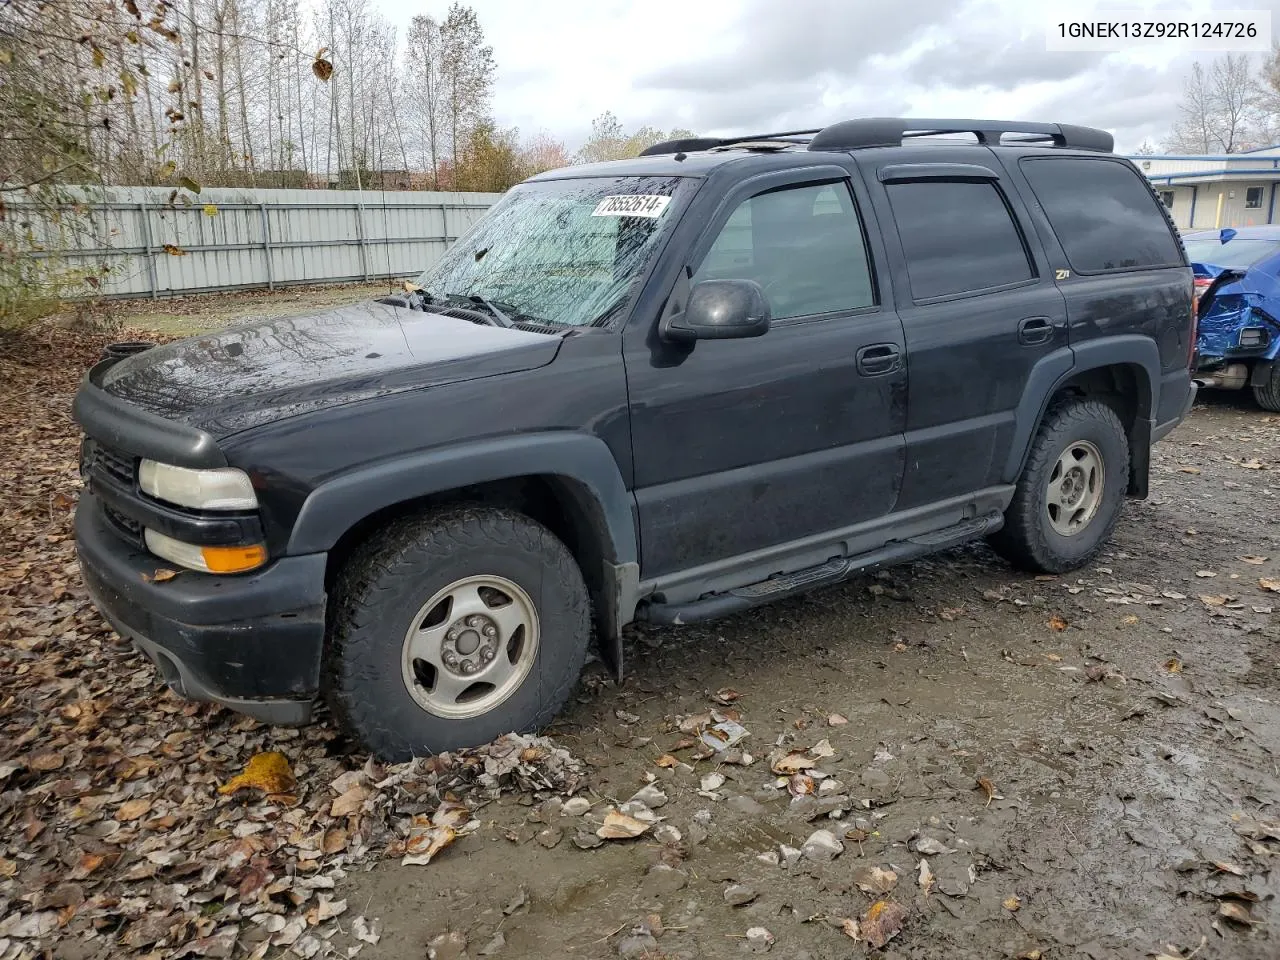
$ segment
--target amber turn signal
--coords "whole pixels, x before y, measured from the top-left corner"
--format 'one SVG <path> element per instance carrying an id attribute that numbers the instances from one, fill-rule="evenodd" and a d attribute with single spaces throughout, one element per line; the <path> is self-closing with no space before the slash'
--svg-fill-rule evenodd
<path id="1" fill-rule="evenodd" d="M 268 558 L 264 545 L 255 544 L 246 546 L 204 546 L 200 548 L 206 569 L 212 573 L 237 573 L 254 569 L 264 564 Z"/>

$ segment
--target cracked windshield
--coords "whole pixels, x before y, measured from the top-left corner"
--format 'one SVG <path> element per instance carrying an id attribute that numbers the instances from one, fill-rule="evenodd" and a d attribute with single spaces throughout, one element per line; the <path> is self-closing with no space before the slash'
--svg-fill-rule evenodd
<path id="1" fill-rule="evenodd" d="M 686 189 L 687 181 L 677 177 L 615 177 L 533 181 L 514 188 L 477 226 L 417 281 L 430 299 L 484 298 L 521 321 L 573 326 L 599 324 L 608 321 L 628 297 L 655 250 L 657 237 L 672 223 L 671 200 Z"/>

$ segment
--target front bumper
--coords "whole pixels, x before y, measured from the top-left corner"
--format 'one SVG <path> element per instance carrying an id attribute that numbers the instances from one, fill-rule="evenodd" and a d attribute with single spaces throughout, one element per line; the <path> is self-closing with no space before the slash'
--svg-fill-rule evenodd
<path id="1" fill-rule="evenodd" d="M 215 702 L 269 723 L 293 725 L 309 722 L 318 685 L 325 627 L 325 554 L 280 558 L 256 573 L 222 577 L 188 571 L 160 584 L 146 579 L 165 563 L 122 540 L 105 520 L 98 499 L 86 489 L 77 508 L 75 522 L 77 548 L 83 579 L 94 603 L 115 630 L 130 640 L 159 667 L 166 684 L 188 699 Z"/>

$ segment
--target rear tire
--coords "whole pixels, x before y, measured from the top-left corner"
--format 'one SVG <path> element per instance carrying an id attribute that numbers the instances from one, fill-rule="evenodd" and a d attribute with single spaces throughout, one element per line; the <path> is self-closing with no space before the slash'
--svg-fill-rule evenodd
<path id="1" fill-rule="evenodd" d="M 569 697 L 584 662 L 590 633 L 589 598 L 580 570 L 566 546 L 542 525 L 512 510 L 453 505 L 393 523 L 361 546 L 343 567 L 333 592 L 322 686 L 324 696 L 340 724 L 378 757 L 390 762 L 485 743 L 511 731 L 531 732 L 551 721 Z"/>
<path id="2" fill-rule="evenodd" d="M 1252 387 L 1255 400 L 1259 406 L 1270 412 L 1280 412 L 1280 358 L 1271 363 L 1270 373 L 1265 383 L 1257 384 Z"/>
<path id="3" fill-rule="evenodd" d="M 988 539 L 994 549 L 1016 567 L 1038 573 L 1062 573 L 1086 565 L 1102 550 L 1119 518 L 1128 484 L 1129 452 L 1125 431 L 1114 409 L 1101 401 L 1070 397 L 1053 405 L 1044 417 L 1006 513 L 1004 527 Z"/>

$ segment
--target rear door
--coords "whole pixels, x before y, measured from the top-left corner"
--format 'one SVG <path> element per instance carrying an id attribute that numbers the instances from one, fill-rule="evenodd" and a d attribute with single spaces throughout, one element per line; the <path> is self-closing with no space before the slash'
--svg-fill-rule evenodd
<path id="1" fill-rule="evenodd" d="M 897 509 L 901 511 L 971 494 L 999 484 L 1014 434 L 1016 413 L 1033 366 L 1045 356 L 1067 346 L 1066 309 L 1037 238 L 1026 226 L 1025 207 L 987 148 L 930 147 L 926 162 L 897 162 L 904 154 L 862 159 L 885 229 L 886 243 L 896 247 L 894 284 L 897 310 L 904 328 L 909 370 L 905 471 Z"/>
<path id="2" fill-rule="evenodd" d="M 1005 164 L 1027 184 L 1027 199 L 1037 206 L 1038 230 L 1050 255 L 1067 304 L 1073 349 L 1079 358 L 1092 340 L 1125 336 L 1148 338 L 1158 347 L 1160 383 L 1152 383 L 1156 409 L 1139 409 L 1139 416 L 1162 424 L 1179 416 L 1187 396 L 1187 370 L 1191 349 L 1191 273 L 1168 215 L 1144 176 L 1123 158 L 1100 155 L 1056 155 L 1041 149 Z M 1107 355 L 1112 348 L 1100 343 L 1097 348 Z"/>

